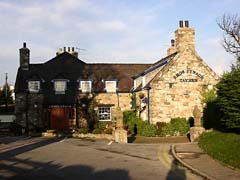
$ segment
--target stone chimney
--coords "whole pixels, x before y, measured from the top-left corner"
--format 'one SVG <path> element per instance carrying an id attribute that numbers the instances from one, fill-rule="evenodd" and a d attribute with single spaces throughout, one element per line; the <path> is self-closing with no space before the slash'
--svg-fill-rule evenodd
<path id="1" fill-rule="evenodd" d="M 66 47 L 68 48 L 64 47 L 62 48 L 60 48 L 56 53 L 57 56 L 65 52 L 66 52 L 78 58 L 78 52 L 76 52 L 74 47 Z"/>
<path id="2" fill-rule="evenodd" d="M 30 51 L 26 46 L 26 42 L 24 42 L 23 45 L 23 47 L 19 49 L 20 57 L 20 68 L 23 70 L 28 70 L 29 68 L 30 52 Z"/>
<path id="3" fill-rule="evenodd" d="M 168 55 L 170 55 L 176 52 L 177 50 L 175 45 L 175 41 L 173 38 L 171 41 L 171 45 L 169 49 L 168 47 L 167 54 Z"/>
<path id="4" fill-rule="evenodd" d="M 194 51 L 195 49 L 195 31 L 194 29 L 189 27 L 189 21 L 186 20 L 186 21 L 179 21 L 179 27 L 175 32 L 176 48 L 177 51 L 181 51 L 185 49 L 187 47 L 191 47 Z"/>

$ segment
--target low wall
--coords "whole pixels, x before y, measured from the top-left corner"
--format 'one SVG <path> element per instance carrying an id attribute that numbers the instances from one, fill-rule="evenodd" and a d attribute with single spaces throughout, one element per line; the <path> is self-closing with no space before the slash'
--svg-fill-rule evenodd
<path id="1" fill-rule="evenodd" d="M 80 133 L 82 134 L 75 133 L 71 136 L 79 138 L 92 138 L 101 139 L 114 140 L 114 139 L 113 135 L 109 134 L 93 134 L 89 133 L 85 134 Z"/>

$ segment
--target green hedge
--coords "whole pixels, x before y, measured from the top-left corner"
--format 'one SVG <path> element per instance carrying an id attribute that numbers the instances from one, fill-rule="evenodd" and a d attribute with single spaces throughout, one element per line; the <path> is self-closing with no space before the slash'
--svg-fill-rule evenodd
<path id="1" fill-rule="evenodd" d="M 132 133 L 134 133 L 136 130 L 137 128 L 137 134 L 144 136 L 149 136 L 147 137 L 156 136 L 156 126 L 151 124 L 150 126 L 148 123 L 148 122 L 142 120 L 141 118 L 137 117 L 136 113 L 133 111 L 126 111 L 123 113 L 123 117 L 124 125 L 127 126 L 128 126 L 128 130 Z"/>
<path id="2" fill-rule="evenodd" d="M 157 135 L 162 136 L 171 136 L 186 135 L 190 129 L 190 124 L 188 120 L 185 119 L 187 118 L 172 118 L 170 122 L 171 123 L 157 123 Z"/>

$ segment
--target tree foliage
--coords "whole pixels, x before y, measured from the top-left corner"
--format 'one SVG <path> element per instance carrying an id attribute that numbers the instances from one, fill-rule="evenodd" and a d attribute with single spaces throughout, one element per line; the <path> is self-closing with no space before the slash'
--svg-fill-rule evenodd
<path id="1" fill-rule="evenodd" d="M 13 104 L 13 100 L 12 93 L 14 93 L 10 90 L 10 86 L 7 84 L 3 86 L 2 90 L 0 90 L 0 105 L 5 105 L 6 107 L 10 104 Z"/>
<path id="2" fill-rule="evenodd" d="M 224 31 L 223 41 L 223 45 L 226 51 L 231 53 L 237 57 L 238 60 L 240 56 L 240 18 L 238 15 L 238 14 L 233 15 L 229 14 L 228 15 L 224 14 L 222 18 L 217 22 L 218 26 Z"/>
<path id="3" fill-rule="evenodd" d="M 217 85 L 217 103 L 219 107 L 222 114 L 221 117 L 221 121 L 223 125 L 227 128 L 240 128 L 240 68 L 235 68 L 228 72 L 223 75 L 220 81 Z"/>

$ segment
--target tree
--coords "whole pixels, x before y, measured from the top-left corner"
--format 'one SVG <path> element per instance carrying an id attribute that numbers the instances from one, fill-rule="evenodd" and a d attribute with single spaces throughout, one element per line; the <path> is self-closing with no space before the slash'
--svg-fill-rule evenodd
<path id="1" fill-rule="evenodd" d="M 230 129 L 240 129 L 240 68 L 235 68 L 228 72 L 223 75 L 220 81 L 217 85 L 217 103 L 220 109 L 221 113 L 221 121 L 225 128 Z"/>
<path id="2" fill-rule="evenodd" d="M 217 22 L 218 26 L 224 31 L 223 41 L 223 45 L 226 51 L 229 52 L 237 57 L 238 62 L 239 61 L 240 55 L 240 18 L 238 15 L 238 14 L 233 15 L 229 14 L 228 15 L 224 14 L 222 18 Z"/>
<path id="3" fill-rule="evenodd" d="M 5 105 L 6 109 L 7 108 L 9 104 L 13 104 L 12 90 L 11 92 L 9 84 L 5 84 L 2 89 L 1 91 L 0 89 L 0 105 Z"/>

